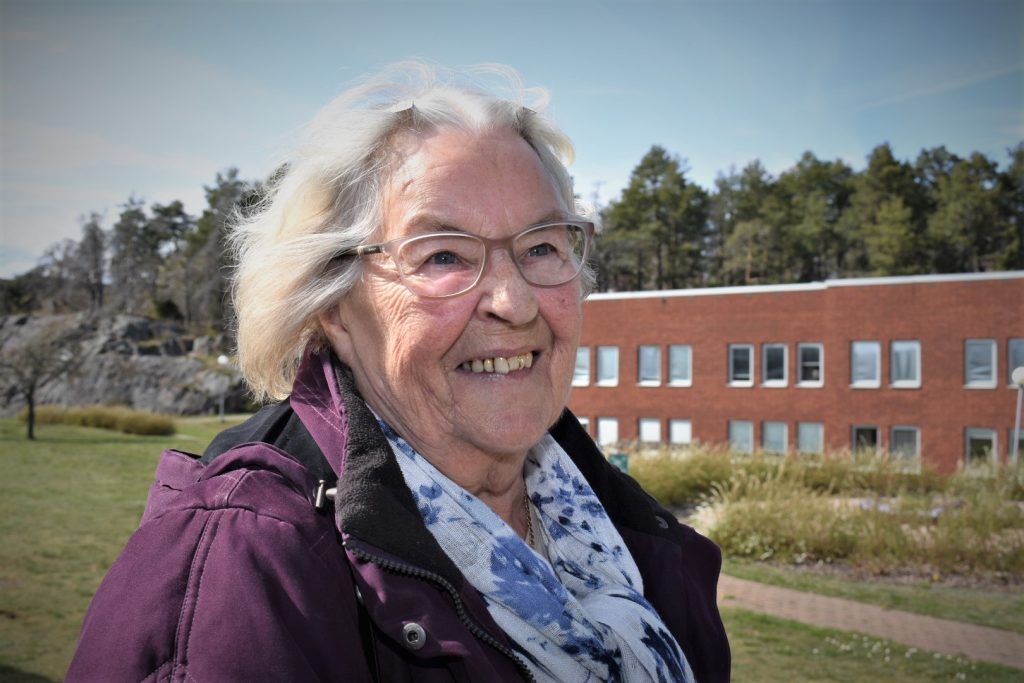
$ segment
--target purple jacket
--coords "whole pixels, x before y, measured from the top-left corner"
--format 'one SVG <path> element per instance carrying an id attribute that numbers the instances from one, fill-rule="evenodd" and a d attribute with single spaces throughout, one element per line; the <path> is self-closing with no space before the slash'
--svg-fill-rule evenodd
<path id="1" fill-rule="evenodd" d="M 205 466 L 193 456 L 170 450 L 162 455 L 141 524 L 101 584 L 86 615 L 76 653 L 67 674 L 67 681 L 500 681 L 528 679 L 530 675 L 480 597 L 427 531 L 377 422 L 356 392 L 350 371 L 328 354 L 315 354 L 302 363 L 290 405 L 339 477 L 333 516 L 315 508 L 318 481 L 309 470 L 280 448 L 266 443 L 238 444 Z M 643 576 L 645 593 L 681 645 L 699 682 L 728 681 L 731 654 L 715 600 L 721 557 L 716 546 L 664 510 L 633 481 L 608 464 L 568 410 L 551 431 L 593 487 L 626 542 Z"/>

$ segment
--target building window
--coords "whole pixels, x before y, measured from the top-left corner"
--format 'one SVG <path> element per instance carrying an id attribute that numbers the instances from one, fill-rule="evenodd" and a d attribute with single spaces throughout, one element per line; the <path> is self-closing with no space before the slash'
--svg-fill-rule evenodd
<path id="1" fill-rule="evenodd" d="M 797 450 L 802 453 L 823 453 L 823 424 L 815 422 L 799 422 L 797 425 Z"/>
<path id="2" fill-rule="evenodd" d="M 661 443 L 661 423 L 659 419 L 655 418 L 639 418 L 638 429 L 639 441 L 647 443 Z"/>
<path id="3" fill-rule="evenodd" d="M 692 441 L 692 428 L 691 421 L 686 419 L 670 419 L 669 424 L 669 439 L 671 444 L 690 444 Z"/>
<path id="4" fill-rule="evenodd" d="M 597 374 L 596 383 L 600 386 L 614 386 L 618 384 L 618 360 L 619 350 L 617 346 L 597 346 Z"/>
<path id="5" fill-rule="evenodd" d="M 753 346 L 748 344 L 729 345 L 729 384 L 736 386 L 753 386 Z"/>
<path id="6" fill-rule="evenodd" d="M 867 451 L 876 452 L 879 444 L 879 432 L 877 426 L 854 425 L 852 431 L 852 444 L 854 451 Z"/>
<path id="7" fill-rule="evenodd" d="M 921 384 L 921 365 L 920 342 L 916 340 L 891 341 L 890 375 L 892 388 L 919 388 Z"/>
<path id="8" fill-rule="evenodd" d="M 690 345 L 670 345 L 669 350 L 669 384 L 673 386 L 691 386 L 692 382 L 692 349 Z"/>
<path id="9" fill-rule="evenodd" d="M 587 386 L 590 382 L 590 349 L 586 346 L 582 346 L 577 348 L 576 362 L 572 384 L 575 386 Z"/>
<path id="10" fill-rule="evenodd" d="M 604 446 L 617 443 L 619 440 L 618 419 L 611 417 L 597 417 L 597 441 L 599 445 Z"/>
<path id="11" fill-rule="evenodd" d="M 762 447 L 764 451 L 772 453 L 786 453 L 788 445 L 788 437 L 787 422 L 765 421 L 762 425 Z"/>
<path id="12" fill-rule="evenodd" d="M 1014 435 L 1015 431 L 1013 427 L 1008 430 L 1008 437 L 1007 441 L 1008 445 L 1008 458 L 1012 460 L 1015 456 L 1014 445 Z M 1024 427 L 1022 427 L 1018 442 L 1018 447 L 1016 454 L 1018 458 L 1024 458 Z"/>
<path id="13" fill-rule="evenodd" d="M 777 387 L 786 386 L 788 382 L 788 361 L 787 344 L 763 344 L 762 349 L 762 385 L 770 387 Z"/>
<path id="14" fill-rule="evenodd" d="M 823 346 L 819 343 L 802 343 L 797 345 L 798 365 L 798 375 L 797 382 L 798 386 L 815 387 L 823 387 Z"/>
<path id="15" fill-rule="evenodd" d="M 996 431 L 993 429 L 968 427 L 965 431 L 965 462 L 968 466 L 976 464 L 989 463 L 995 464 L 997 449 Z"/>
<path id="16" fill-rule="evenodd" d="M 893 426 L 891 430 L 890 441 L 890 453 L 893 457 L 901 459 L 913 459 L 919 457 L 920 453 L 920 435 L 918 427 L 908 426 Z"/>
<path id="17" fill-rule="evenodd" d="M 853 341 L 851 345 L 851 385 L 856 388 L 878 388 L 880 384 L 880 343 L 876 341 Z"/>
<path id="18" fill-rule="evenodd" d="M 579 422 L 584 431 L 590 434 L 590 422 L 589 418 L 577 416 Z"/>
<path id="19" fill-rule="evenodd" d="M 1008 367 L 1007 374 L 1008 382 L 1014 389 L 1012 374 L 1015 368 L 1024 367 L 1024 338 L 1013 338 L 1008 340 L 1007 351 Z"/>
<path id="20" fill-rule="evenodd" d="M 737 452 L 750 453 L 753 451 L 753 422 L 740 420 L 738 421 L 729 421 L 728 425 L 729 433 L 729 444 L 731 449 Z"/>
<path id="21" fill-rule="evenodd" d="M 994 388 L 996 384 L 996 375 L 997 353 L 995 341 L 990 339 L 967 339 L 965 343 L 965 385 L 970 388 Z"/>
<path id="22" fill-rule="evenodd" d="M 656 386 L 661 384 L 661 351 L 659 346 L 651 345 L 640 345 L 638 355 L 638 380 L 639 384 L 647 386 Z"/>

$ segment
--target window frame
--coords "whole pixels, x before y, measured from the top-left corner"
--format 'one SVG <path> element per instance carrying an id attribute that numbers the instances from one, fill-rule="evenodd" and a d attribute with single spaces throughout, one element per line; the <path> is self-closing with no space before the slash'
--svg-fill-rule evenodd
<path id="1" fill-rule="evenodd" d="M 747 343 L 741 343 L 739 344 L 729 344 L 727 358 L 728 368 L 728 385 L 732 387 L 750 387 L 754 386 L 754 378 L 756 374 L 755 362 L 754 345 Z M 749 369 L 748 367 L 749 379 L 736 379 L 735 376 L 733 362 L 733 351 L 745 350 L 748 355 Z"/>
<path id="2" fill-rule="evenodd" d="M 998 431 L 992 428 L 974 427 L 966 427 L 964 430 L 964 466 L 967 467 L 971 465 L 971 445 L 972 437 L 979 438 L 991 437 L 992 446 L 990 456 L 991 464 L 994 465 L 998 462 Z"/>
<path id="3" fill-rule="evenodd" d="M 1008 388 L 1015 389 L 1018 387 L 1013 383 L 1012 374 L 1016 367 L 1024 367 L 1024 338 L 1016 337 L 1007 338 L 1007 373 L 1006 373 Z M 1013 350 L 1016 346 L 1020 348 L 1021 361 L 1020 365 L 1016 365 L 1013 360 L 1014 354 Z"/>
<path id="4" fill-rule="evenodd" d="M 788 344 L 775 342 L 771 343 L 762 343 L 762 352 L 761 365 L 762 367 L 761 384 L 765 387 L 775 388 L 788 386 L 789 371 L 788 354 Z M 782 379 L 770 379 L 767 377 L 768 367 L 767 355 L 769 350 L 782 349 Z"/>
<path id="5" fill-rule="evenodd" d="M 657 444 L 662 443 L 661 434 L 661 421 L 659 418 L 649 417 L 639 417 L 637 424 L 637 441 L 641 443 L 650 444 Z M 657 438 L 653 439 L 644 438 L 643 432 L 645 424 L 649 426 L 652 424 L 657 428 Z"/>
<path id="6" fill-rule="evenodd" d="M 681 445 L 689 445 L 693 443 L 692 420 L 684 418 L 670 418 L 668 423 L 669 431 L 668 435 L 670 444 Z M 687 426 L 688 440 L 684 441 L 676 441 L 674 438 L 674 426 L 685 423 Z"/>
<path id="7" fill-rule="evenodd" d="M 619 347 L 616 345 L 600 345 L 596 347 L 595 376 L 595 386 L 607 387 L 618 386 L 619 380 Z M 606 379 L 602 378 L 602 370 L 604 366 L 602 362 L 602 350 L 614 350 L 614 361 L 613 365 L 614 371 L 614 377 Z"/>
<path id="8" fill-rule="evenodd" d="M 797 421 L 796 449 L 797 453 L 815 455 L 824 453 L 825 447 L 824 433 L 825 429 L 823 422 L 803 421 Z M 811 427 L 817 427 L 818 450 L 807 450 L 802 447 L 801 428 Z"/>
<path id="9" fill-rule="evenodd" d="M 572 382 L 572 386 L 589 386 L 591 382 L 591 361 L 590 346 L 580 345 L 577 349 L 576 360 Z M 578 376 L 580 367 L 581 354 L 585 356 L 586 375 L 583 379 Z"/>
<path id="10" fill-rule="evenodd" d="M 754 436 L 753 421 L 749 420 L 728 420 L 728 442 L 730 450 L 740 453 L 753 453 L 754 449 Z M 746 449 L 737 448 L 736 444 L 733 438 L 733 431 L 734 427 L 746 426 L 749 431 L 748 439 L 749 445 Z"/>
<path id="11" fill-rule="evenodd" d="M 856 389 L 878 389 L 881 385 L 881 343 L 877 340 L 851 340 L 850 345 L 850 387 Z M 874 379 L 857 379 L 855 373 L 857 366 L 856 360 L 858 347 L 874 348 Z"/>
<path id="12" fill-rule="evenodd" d="M 777 421 L 767 420 L 762 422 L 762 432 L 761 447 L 763 452 L 775 454 L 785 454 L 789 452 L 788 433 L 788 423 L 784 421 Z M 767 437 L 769 425 L 773 426 L 781 426 L 782 430 L 782 445 L 781 449 L 769 448 L 767 441 Z"/>
<path id="13" fill-rule="evenodd" d="M 890 345 L 890 387 L 897 389 L 915 389 L 922 387 L 922 356 L 920 340 L 912 339 L 891 340 Z M 897 345 L 912 345 L 915 350 L 914 365 L 914 370 L 915 378 L 910 380 L 902 379 L 896 379 L 895 376 L 897 366 L 896 359 Z"/>
<path id="14" fill-rule="evenodd" d="M 668 367 L 668 381 L 666 385 L 676 387 L 687 387 L 692 386 L 693 372 L 693 354 L 692 345 L 688 344 L 669 344 Z M 672 360 L 674 353 L 678 349 L 686 349 L 687 360 L 686 365 L 686 379 L 675 379 L 672 373 L 673 365 Z"/>
<path id="15" fill-rule="evenodd" d="M 889 453 L 891 458 L 895 458 L 901 461 L 909 461 L 919 459 L 921 454 L 921 431 L 919 427 L 912 425 L 894 425 L 890 427 L 889 442 Z M 910 455 L 899 455 L 894 448 L 895 439 L 897 431 L 913 431 L 914 437 L 914 452 Z"/>
<path id="16" fill-rule="evenodd" d="M 858 430 L 873 430 L 875 435 L 875 443 L 873 452 L 877 454 L 881 447 L 881 431 L 878 425 L 872 424 L 853 424 L 851 427 L 851 452 L 856 453 L 859 449 L 857 442 Z"/>
<path id="17" fill-rule="evenodd" d="M 621 439 L 619 431 L 619 421 L 617 417 L 607 416 L 598 416 L 596 419 L 594 438 L 598 445 L 602 447 L 612 445 L 618 443 Z M 614 425 L 615 437 L 613 440 L 605 440 L 602 433 L 604 429 L 601 425 Z"/>
<path id="18" fill-rule="evenodd" d="M 998 346 L 995 339 L 989 338 L 970 338 L 964 340 L 963 366 L 964 388 L 971 389 L 992 389 L 996 388 L 998 382 L 997 378 L 998 374 Z M 968 349 L 971 345 L 976 345 L 985 343 L 989 348 L 990 368 L 989 379 L 971 380 L 969 376 Z"/>
<path id="19" fill-rule="evenodd" d="M 637 385 L 644 387 L 652 387 L 661 386 L 662 380 L 662 363 L 661 346 L 654 344 L 642 344 L 637 347 Z M 643 361 L 644 355 L 644 349 L 654 349 L 657 355 L 656 370 L 656 379 L 643 379 L 643 373 L 644 365 Z"/>
<path id="20" fill-rule="evenodd" d="M 589 435 L 591 435 L 591 422 L 589 417 L 581 416 L 576 416 L 581 426 L 585 432 Z"/>
<path id="21" fill-rule="evenodd" d="M 824 386 L 824 377 L 825 353 L 824 344 L 820 342 L 799 342 L 797 345 L 797 355 L 796 360 L 797 364 L 795 381 L 797 387 L 816 388 L 820 388 Z M 819 378 L 816 380 L 804 380 L 802 377 L 802 372 L 804 365 L 801 353 L 805 348 L 817 348 L 819 357 L 818 362 L 818 372 Z"/>

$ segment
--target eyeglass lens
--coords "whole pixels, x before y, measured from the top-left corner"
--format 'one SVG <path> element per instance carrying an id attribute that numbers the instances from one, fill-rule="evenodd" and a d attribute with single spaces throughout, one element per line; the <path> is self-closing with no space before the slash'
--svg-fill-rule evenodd
<path id="1" fill-rule="evenodd" d="M 411 239 L 402 244 L 395 258 L 406 286 L 420 296 L 443 297 L 461 293 L 473 287 L 482 271 L 486 258 L 487 246 L 481 238 L 472 235 L 446 234 L 425 236 Z M 533 228 L 517 235 L 512 242 L 512 255 L 519 270 L 526 281 L 536 286 L 556 286 L 572 280 L 581 270 L 585 256 L 587 237 L 583 227 L 571 224 L 553 224 Z"/>

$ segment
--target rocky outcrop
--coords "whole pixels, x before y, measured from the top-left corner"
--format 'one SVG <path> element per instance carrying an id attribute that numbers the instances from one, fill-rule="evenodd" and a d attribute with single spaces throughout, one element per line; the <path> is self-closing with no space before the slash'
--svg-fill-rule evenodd
<path id="1" fill-rule="evenodd" d="M 127 315 L 98 319 L 78 314 L 59 316 L 8 316 L 0 318 L 0 354 L 9 353 L 25 344 L 40 343 L 44 336 L 58 330 L 70 339 L 61 352 L 74 354 L 76 361 L 69 372 L 43 385 L 37 393 L 37 403 L 71 405 L 126 405 L 133 408 L 172 414 L 197 414 L 216 410 L 223 395 L 227 410 L 242 410 L 249 406 L 239 371 L 230 365 L 220 365 L 216 358 L 225 352 L 223 339 L 214 337 L 191 338 L 178 324 Z M 0 378 L 0 413 L 11 414 L 23 406 L 24 400 Z"/>

